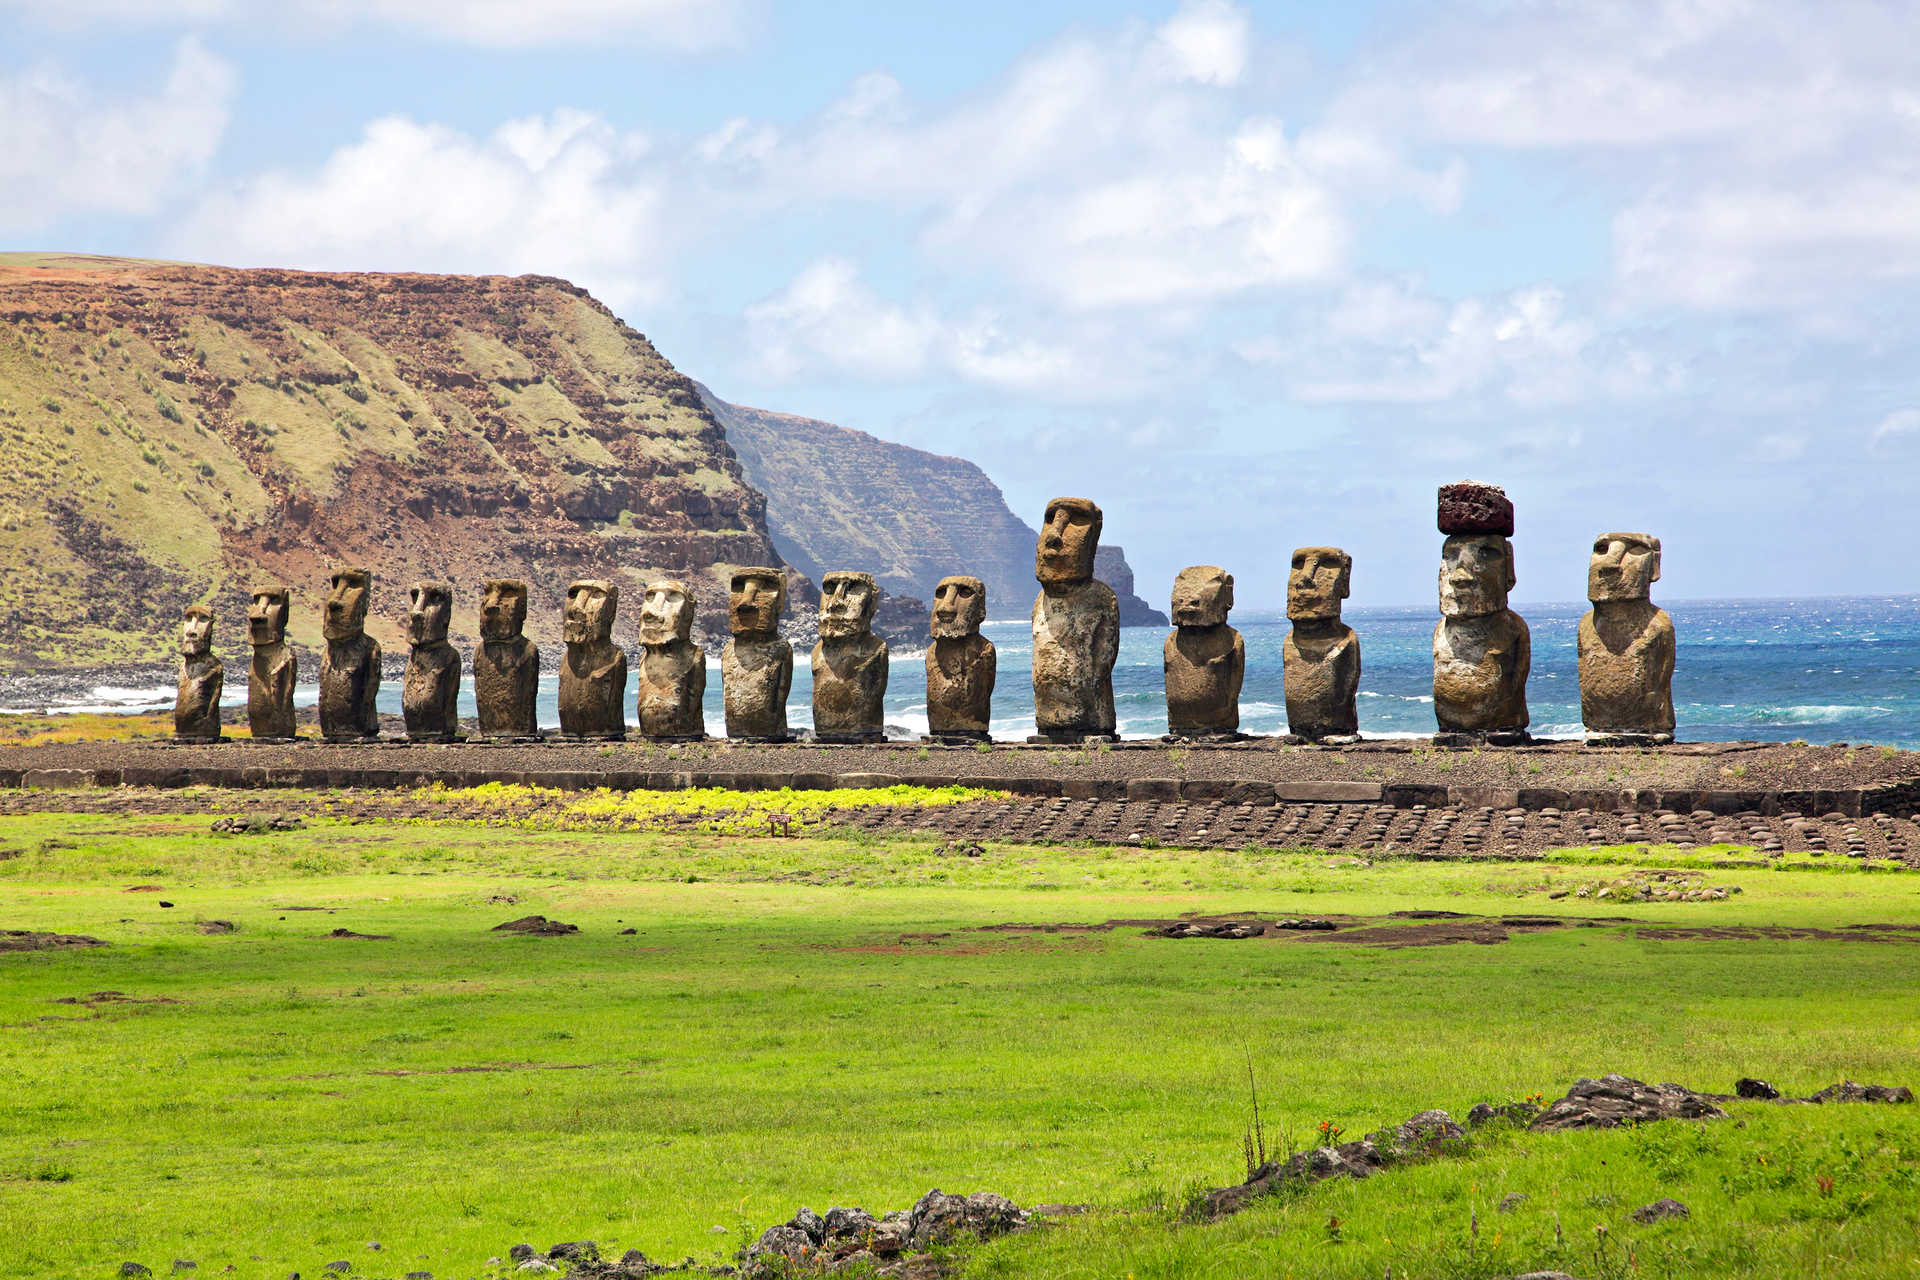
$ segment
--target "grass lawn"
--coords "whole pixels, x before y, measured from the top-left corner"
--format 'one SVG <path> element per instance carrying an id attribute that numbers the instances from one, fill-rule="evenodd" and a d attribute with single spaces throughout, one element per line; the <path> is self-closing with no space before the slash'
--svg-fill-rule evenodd
<path id="1" fill-rule="evenodd" d="M 700 836 L 446 824 L 325 822 L 270 835 L 213 836 L 206 817 L 48 815 L 0 818 L 0 927 L 93 935 L 108 947 L 0 955 L 0 1276 L 111 1276 L 123 1260 L 277 1278 L 347 1258 L 358 1275 L 477 1275 L 512 1243 L 581 1239 L 714 1263 L 801 1204 L 904 1208 L 930 1187 L 1096 1206 L 1063 1226 L 986 1245 L 964 1260 L 966 1276 L 1492 1276 L 1556 1265 L 1582 1276 L 1920 1276 L 1920 1107 L 1730 1105 L 1730 1121 L 1563 1135 L 1487 1133 L 1467 1155 L 1273 1199 L 1224 1224 L 1191 1225 L 1177 1211 L 1195 1190 L 1240 1180 L 1251 1055 L 1271 1146 L 1306 1145 L 1323 1120 L 1357 1134 L 1424 1109 L 1558 1094 L 1578 1076 L 1614 1071 L 1719 1091 L 1750 1073 L 1800 1095 L 1842 1079 L 1920 1085 L 1920 938 L 1647 938 L 1629 924 L 1514 934 L 1506 943 L 1386 949 L 1306 937 L 1239 941 L 1153 939 L 1139 928 L 995 930 L 1236 911 L 1377 915 L 1414 908 L 1634 919 L 1673 926 L 1920 925 L 1920 878 L 1823 859 L 1789 871 L 1721 867 L 1716 851 L 1650 852 L 1637 865 L 1685 864 L 1744 891 L 1722 902 L 1618 904 L 1546 894 L 1623 872 L 1604 851 L 1527 864 L 1352 863 L 1320 854 L 989 846 L 979 858 L 938 854 L 930 841 Z M 579 925 L 578 935 L 536 939 L 489 932 L 491 925 L 532 912 Z M 1689 1203 L 1691 1220 L 1636 1227 L 1629 1211 L 1664 1194 Z M 339 927 L 386 940 L 328 939 Z"/>

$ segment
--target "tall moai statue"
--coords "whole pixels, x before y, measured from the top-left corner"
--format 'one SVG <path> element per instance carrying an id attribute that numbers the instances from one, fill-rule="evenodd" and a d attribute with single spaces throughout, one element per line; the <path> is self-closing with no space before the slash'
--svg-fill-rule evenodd
<path id="1" fill-rule="evenodd" d="M 823 575 L 817 641 L 811 656 L 813 679 L 812 704 L 816 741 L 834 743 L 870 743 L 884 740 L 884 698 L 889 676 L 889 651 L 886 642 L 870 630 L 878 599 L 878 588 L 871 574 L 840 569 Z"/>
<path id="2" fill-rule="evenodd" d="M 1338 547 L 1300 547 L 1293 552 L 1288 583 L 1288 616 L 1293 624 L 1283 650 L 1285 701 L 1290 735 L 1309 741 L 1354 741 L 1358 738 L 1357 697 L 1361 668 L 1361 645 L 1355 632 L 1342 621 L 1342 601 L 1350 596 L 1351 557 Z"/>
<path id="3" fill-rule="evenodd" d="M 1119 637 L 1118 603 L 1113 590 L 1091 576 L 1102 525 L 1102 509 L 1086 498 L 1060 497 L 1049 502 L 1036 549 L 1036 577 L 1042 587 L 1033 607 L 1033 685 L 1038 742 L 1076 742 L 1114 739 L 1116 721 L 1111 675 L 1117 657 Z"/>
<path id="4" fill-rule="evenodd" d="M 608 580 L 581 579 L 569 584 L 562 624 L 566 650 L 559 681 L 559 716 L 563 736 L 607 740 L 624 740 L 626 730 L 624 709 L 628 658 L 611 637 L 618 604 L 618 585 Z"/>
<path id="5" fill-rule="evenodd" d="M 748 567 L 737 570 L 730 580 L 729 625 L 731 635 L 722 653 L 723 700 L 727 737 L 747 741 L 782 742 L 791 739 L 785 711 L 793 676 L 792 645 L 778 635 L 778 625 L 787 605 L 786 574 L 779 567 Z"/>
<path id="6" fill-rule="evenodd" d="M 677 741 L 697 740 L 706 738 L 703 706 L 706 683 L 706 656 L 703 648 L 693 642 L 691 633 L 696 611 L 696 598 L 685 582 L 664 579 L 647 585 L 640 616 L 639 640 L 644 650 L 638 665 L 637 721 L 641 734 L 650 739 Z"/>
<path id="7" fill-rule="evenodd" d="M 1439 488 L 1438 527 L 1446 536 L 1439 579 L 1440 620 L 1434 632 L 1434 707 L 1442 739 L 1458 736 L 1502 745 L 1528 741 L 1526 687 L 1530 666 L 1530 634 L 1525 620 L 1508 608 L 1508 593 L 1517 581 L 1510 538 L 1513 528 L 1513 506 L 1499 487 L 1464 482 Z"/>
<path id="8" fill-rule="evenodd" d="M 264 584 L 252 588 L 248 613 L 249 636 L 253 651 L 249 671 L 248 717 L 250 737 L 257 741 L 285 740 L 296 737 L 296 720 L 293 699 L 297 676 L 297 658 L 284 636 L 290 610 L 290 589 L 281 584 Z"/>
<path id="9" fill-rule="evenodd" d="M 452 589 L 449 583 L 424 581 L 415 583 L 409 591 L 408 633 L 410 652 L 403 683 L 402 702 L 406 736 L 411 741 L 449 742 L 460 738 L 457 706 L 462 670 L 460 654 L 447 640 L 451 617 Z"/>
<path id="10" fill-rule="evenodd" d="M 1216 565 L 1187 566 L 1176 576 L 1171 599 L 1171 617 L 1174 627 L 1163 644 L 1163 665 L 1169 739 L 1233 740 L 1240 737 L 1238 701 L 1245 674 L 1244 638 L 1226 621 L 1233 604 L 1233 576 Z"/>
<path id="11" fill-rule="evenodd" d="M 373 579 L 370 571 L 363 568 L 337 568 L 331 576 L 323 617 L 323 634 L 325 641 L 320 674 L 319 720 L 322 737 L 329 742 L 372 741 L 380 737 L 376 700 L 381 681 L 381 648 L 364 630 Z"/>
<path id="12" fill-rule="evenodd" d="M 174 738 L 181 741 L 217 741 L 222 737 L 220 701 L 224 685 L 224 671 L 219 659 L 211 650 L 214 615 L 206 607 L 194 605 L 183 610 L 180 646 L 181 662 L 174 713 Z"/>
<path id="13" fill-rule="evenodd" d="M 951 576 L 941 579 L 935 591 L 930 620 L 931 643 L 925 656 L 929 737 L 935 742 L 982 742 L 990 740 L 991 703 L 997 672 L 996 647 L 978 632 L 986 616 L 986 587 L 978 577 Z"/>
<path id="14" fill-rule="evenodd" d="M 480 613 L 481 642 L 473 661 L 476 708 L 480 735 L 489 739 L 537 739 L 536 702 L 540 665 L 538 647 L 523 633 L 528 607 L 528 589 L 524 580 L 496 579 L 484 583 Z"/>
<path id="15" fill-rule="evenodd" d="M 1676 659 L 1676 637 L 1670 615 L 1650 602 L 1650 587 L 1662 575 L 1660 539 L 1641 533 L 1615 532 L 1598 536 L 1589 562 L 1588 597 L 1593 606 L 1580 621 L 1577 634 L 1578 664 L 1583 722 L 1591 742 L 1604 740 L 1633 745 L 1671 742 L 1676 723 L 1670 687 Z"/>

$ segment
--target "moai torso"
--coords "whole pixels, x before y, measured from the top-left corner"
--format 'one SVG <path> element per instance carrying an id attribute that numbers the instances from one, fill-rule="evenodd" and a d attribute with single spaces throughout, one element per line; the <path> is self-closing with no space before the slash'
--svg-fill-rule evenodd
<path id="1" fill-rule="evenodd" d="M 1611 533 L 1597 538 L 1590 563 L 1589 598 L 1594 606 L 1579 623 L 1577 642 L 1583 725 L 1593 734 L 1669 738 L 1676 726 L 1670 686 L 1676 657 L 1676 639 L 1671 617 L 1648 599 L 1651 583 L 1660 577 L 1660 540 L 1640 533 Z"/>
<path id="2" fill-rule="evenodd" d="M 297 675 L 297 660 L 283 637 L 290 607 L 290 591 L 278 584 L 256 586 L 251 593 L 248 617 L 252 656 L 249 669 L 248 717 L 250 736 L 256 739 L 290 739 L 296 735 L 296 723 L 293 698 Z"/>
<path id="3" fill-rule="evenodd" d="M 1042 736 L 1068 738 L 1112 736 L 1116 722 L 1111 676 L 1118 649 L 1118 603 L 1111 589 L 1091 577 L 1103 518 L 1098 505 L 1081 498 L 1056 498 L 1049 503 L 1036 551 L 1036 578 L 1043 586 L 1032 611 L 1033 683 L 1036 724 Z"/>
<path id="4" fill-rule="evenodd" d="M 376 700 L 381 681 L 381 650 L 379 644 L 363 632 L 371 588 L 371 573 L 363 569 L 337 569 L 331 577 L 323 615 L 323 634 L 326 640 L 320 671 L 319 722 L 322 736 L 330 741 L 352 741 L 378 738 L 379 726 Z"/>
<path id="5" fill-rule="evenodd" d="M 723 695 L 727 736 L 731 738 L 784 740 L 790 736 L 785 712 L 793 675 L 792 645 L 776 636 L 768 638 L 735 637 L 726 643 L 722 657 Z"/>
<path id="6" fill-rule="evenodd" d="M 539 651 L 534 642 L 523 634 L 528 602 L 528 588 L 522 580 L 494 579 L 483 584 L 480 617 L 481 644 L 475 651 L 473 665 L 477 724 L 482 737 L 529 738 L 537 736 L 536 703 L 540 666 Z"/>
<path id="7" fill-rule="evenodd" d="M 1293 554 L 1289 577 L 1288 614 L 1293 624 L 1283 648 L 1284 686 L 1289 733 L 1312 740 L 1357 735 L 1357 697 L 1361 666 L 1360 640 L 1341 620 L 1342 601 L 1350 595 L 1351 558 L 1338 547 L 1299 547 Z"/>
<path id="8" fill-rule="evenodd" d="M 813 681 L 812 705 L 816 737 L 826 740 L 878 741 L 884 736 L 884 699 L 889 673 L 888 644 L 869 630 L 878 600 L 878 587 L 870 575 L 852 571 L 832 571 L 823 576 L 819 625 L 820 637 L 811 654 Z"/>
<path id="9" fill-rule="evenodd" d="M 977 577 L 959 575 L 943 578 L 936 587 L 929 628 L 932 640 L 925 657 L 929 733 L 934 737 L 982 741 L 988 737 L 997 664 L 996 647 L 978 632 L 985 619 L 986 587 Z"/>
<path id="10" fill-rule="evenodd" d="M 662 739 L 697 739 L 705 737 L 703 705 L 706 677 L 705 652 L 690 639 L 696 608 L 695 596 L 684 582 L 661 581 L 648 585 L 641 610 L 639 638 L 643 647 L 639 664 L 636 718 L 643 736 Z"/>
<path id="11" fill-rule="evenodd" d="M 1163 644 L 1163 671 L 1170 737 L 1224 737 L 1238 734 L 1238 699 L 1244 678 L 1245 656 L 1242 636 L 1226 622 L 1233 600 L 1233 577 L 1217 566 L 1189 566 L 1177 575 L 1171 602 L 1171 615 L 1175 627 Z"/>
<path id="12" fill-rule="evenodd" d="M 1530 632 L 1524 620 L 1509 609 L 1494 614 L 1453 619 L 1444 617 L 1434 632 L 1434 702 L 1436 719 L 1441 729 L 1456 732 L 1494 732 L 1522 730 L 1530 723 L 1525 691 L 1530 668 Z"/>
<path id="13" fill-rule="evenodd" d="M 414 739 L 445 739 L 458 735 L 457 702 L 462 670 L 461 656 L 449 643 L 442 641 L 436 644 L 417 646 L 411 649 L 402 690 L 403 711 L 408 737 Z"/>
<path id="14" fill-rule="evenodd" d="M 569 586 L 564 618 L 565 653 L 559 679 L 559 715 L 562 733 L 573 738 L 621 739 L 626 731 L 624 704 L 627 679 L 627 660 L 624 651 L 610 639 L 619 599 L 617 585 L 607 580 L 577 580 Z"/>
<path id="15" fill-rule="evenodd" d="M 174 721 L 176 738 L 199 741 L 218 740 L 221 736 L 220 700 L 224 684 L 224 672 L 220 661 L 210 650 L 213 616 L 206 610 L 197 606 L 187 610 L 183 618 L 182 659 L 176 694 Z"/>

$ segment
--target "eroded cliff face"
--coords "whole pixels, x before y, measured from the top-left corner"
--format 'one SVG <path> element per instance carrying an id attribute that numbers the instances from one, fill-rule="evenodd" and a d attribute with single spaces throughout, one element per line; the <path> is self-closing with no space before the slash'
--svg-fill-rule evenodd
<path id="1" fill-rule="evenodd" d="M 407 583 L 431 577 L 455 582 L 455 639 L 472 640 L 481 581 L 490 576 L 526 578 L 532 593 L 528 632 L 554 644 L 565 585 L 572 577 L 610 577 L 624 586 L 618 638 L 632 635 L 644 581 L 671 575 L 695 584 L 704 632 L 723 636 L 726 584 L 734 565 L 782 563 L 767 530 L 766 500 L 749 482 L 695 387 L 638 334 L 583 291 L 559 279 L 240 270 L 80 258 L 0 259 L 0 616 L 0 661 L 14 668 L 161 659 L 172 652 L 181 606 L 212 603 L 224 653 L 243 652 L 246 584 L 262 576 L 294 588 L 293 638 L 315 644 L 326 575 L 333 564 L 366 565 L 377 577 L 368 631 L 401 650 Z M 810 584 L 794 583 L 797 604 L 813 599 Z"/>
<path id="2" fill-rule="evenodd" d="M 1038 591 L 1033 572 L 1037 530 L 1010 511 L 1000 490 L 976 464 L 894 443 L 824 421 L 730 404 L 700 385 L 703 402 L 723 426 L 751 484 L 770 496 L 766 519 L 785 560 L 816 580 L 826 570 L 846 568 L 868 571 L 888 591 L 930 601 L 940 577 L 961 573 L 980 577 L 987 586 L 990 619 L 1026 618 Z M 1133 574 L 1119 545 L 1101 546 L 1095 571 L 1119 596 L 1122 625 L 1167 625 L 1167 617 L 1133 593 Z"/>

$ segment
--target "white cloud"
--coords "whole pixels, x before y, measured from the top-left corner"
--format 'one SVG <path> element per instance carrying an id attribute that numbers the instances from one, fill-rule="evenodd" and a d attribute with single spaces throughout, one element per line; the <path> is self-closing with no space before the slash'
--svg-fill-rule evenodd
<path id="1" fill-rule="evenodd" d="M 1223 0 L 1190 0 L 1155 32 L 1154 51 L 1166 72 L 1176 78 L 1204 84 L 1228 86 L 1237 84 L 1244 73 L 1249 55 L 1250 25 L 1247 12 Z"/>
<path id="2" fill-rule="evenodd" d="M 108 96 L 50 66 L 39 65 L 0 82 L 0 234 L 37 233 L 71 214 L 150 214 L 204 170 L 225 131 L 238 77 L 230 65 L 189 38 L 176 45 L 165 83 L 147 96 Z"/>
<path id="3" fill-rule="evenodd" d="M 742 44 L 757 23 L 756 0 L 472 0 L 276 0 L 271 5 L 253 0 L 0 0 L 0 12 L 14 11 L 35 24 L 59 30 L 91 30 L 106 22 L 154 27 L 202 26 L 216 23 L 223 27 L 275 31 L 292 37 L 341 36 L 362 28 L 401 31 L 451 43 L 503 47 L 598 44 L 607 41 L 693 52 Z"/>
<path id="4" fill-rule="evenodd" d="M 659 300 L 668 288 L 666 270 L 673 247 L 664 232 L 666 199 L 644 135 L 619 132 L 595 115 L 565 110 L 509 122 L 483 138 L 394 116 L 374 121 L 359 141 L 339 150 L 314 172 L 273 171 L 253 177 L 205 199 L 176 236 L 182 252 L 226 261 L 325 268 L 555 274 L 570 277 L 619 305 Z"/>
<path id="5" fill-rule="evenodd" d="M 1906 448 L 1914 438 L 1920 438 L 1920 409 L 1906 408 L 1886 414 L 1872 429 L 1869 436 L 1869 451 L 1878 454 L 1888 453 L 1898 448 Z"/>

